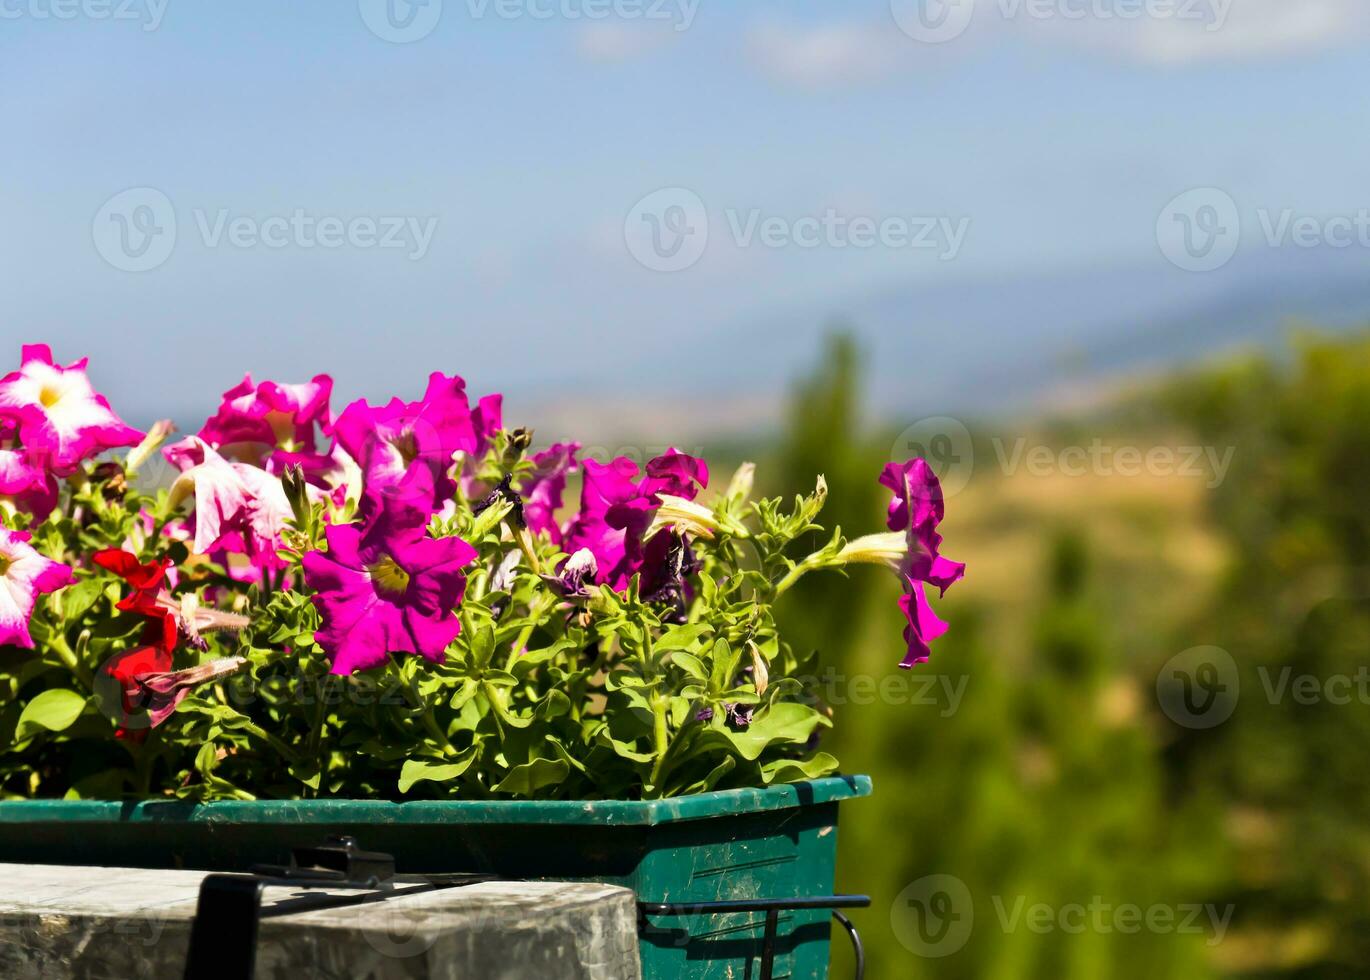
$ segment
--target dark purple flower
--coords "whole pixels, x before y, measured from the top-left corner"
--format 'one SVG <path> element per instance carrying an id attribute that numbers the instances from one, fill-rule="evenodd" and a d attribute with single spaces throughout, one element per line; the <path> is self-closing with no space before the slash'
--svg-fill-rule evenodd
<path id="1" fill-rule="evenodd" d="M 662 542 L 659 555 L 648 552 L 647 533 L 662 502 L 658 493 L 692 500 L 707 483 L 708 468 L 702 461 L 673 450 L 648 462 L 646 475 L 639 480 L 637 464 L 622 456 L 605 465 L 588 459 L 581 465 L 584 472 L 580 512 L 567 530 L 564 547 L 567 552 L 587 548 L 594 554 L 597 564 L 596 583 L 607 584 L 617 591 L 625 590 L 631 578 L 652 558 L 665 558 L 669 542 Z"/>
<path id="2" fill-rule="evenodd" d="M 738 703 L 726 703 L 725 708 L 730 723 L 740 729 L 747 729 L 752 722 L 755 709 L 755 705 L 746 705 Z"/>
<path id="3" fill-rule="evenodd" d="M 570 599 L 579 599 L 588 598 L 590 594 L 586 584 L 587 578 L 593 581 L 596 571 L 596 560 L 590 549 L 586 548 L 577 551 L 565 561 L 556 575 L 543 575 L 542 579 L 551 589 L 563 598 Z"/>

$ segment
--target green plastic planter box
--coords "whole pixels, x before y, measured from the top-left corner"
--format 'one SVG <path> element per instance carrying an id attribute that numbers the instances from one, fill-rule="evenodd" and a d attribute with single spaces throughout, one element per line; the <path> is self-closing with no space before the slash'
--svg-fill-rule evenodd
<path id="1" fill-rule="evenodd" d="M 46 801 L 0 802 L 0 862 L 14 862 L 243 871 L 257 863 L 284 863 L 292 848 L 315 845 L 327 834 L 352 834 L 366 849 L 392 853 L 403 873 L 488 872 L 506 877 L 604 881 L 633 889 L 642 902 L 683 903 L 825 895 L 833 893 L 839 802 L 871 793 L 867 776 L 848 776 L 756 789 L 723 791 L 658 801 L 420 801 L 400 803 L 359 800 L 220 802 L 215 803 Z M 644 976 L 652 980 L 740 980 L 757 975 L 764 914 L 739 913 L 730 915 L 659 917 L 645 923 L 640 937 Z M 808 980 L 827 977 L 830 929 L 829 912 L 818 910 L 781 913 L 774 976 Z"/>

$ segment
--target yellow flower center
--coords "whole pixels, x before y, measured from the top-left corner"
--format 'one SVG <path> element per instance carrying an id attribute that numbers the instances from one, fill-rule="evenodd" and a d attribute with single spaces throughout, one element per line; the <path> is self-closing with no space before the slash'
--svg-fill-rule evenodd
<path id="1" fill-rule="evenodd" d="M 63 393 L 60 389 L 53 385 L 44 385 L 40 390 L 39 399 L 42 405 L 46 408 L 51 408 L 62 399 Z"/>
<path id="2" fill-rule="evenodd" d="M 405 466 L 410 466 L 419 455 L 416 436 L 411 429 L 406 429 L 391 440 L 391 444 L 400 455 Z"/>
<path id="3" fill-rule="evenodd" d="M 377 589 L 381 592 L 392 597 L 402 596 L 407 590 L 411 577 L 390 556 L 386 555 L 367 569 Z"/>
<path id="4" fill-rule="evenodd" d="M 13 559 L 8 555 L 0 552 L 0 577 L 2 577 L 6 574 L 13 563 Z"/>

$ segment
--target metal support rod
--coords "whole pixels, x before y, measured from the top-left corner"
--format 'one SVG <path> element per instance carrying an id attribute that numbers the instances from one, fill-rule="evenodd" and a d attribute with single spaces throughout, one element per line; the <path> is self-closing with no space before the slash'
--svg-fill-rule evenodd
<path id="1" fill-rule="evenodd" d="M 852 943 L 855 961 L 855 980 L 864 980 L 865 964 L 865 957 L 863 944 L 858 931 L 852 922 L 842 913 L 834 909 L 831 914 L 846 930 Z"/>
<path id="2" fill-rule="evenodd" d="M 766 911 L 759 980 L 772 980 L 774 961 L 776 936 L 778 925 L 779 910 L 773 908 Z"/>
<path id="3" fill-rule="evenodd" d="M 753 899 L 749 900 L 663 903 L 638 902 L 639 913 L 645 925 L 647 915 L 720 915 L 751 912 L 762 912 L 766 914 L 762 943 L 761 960 L 758 980 L 772 980 L 780 911 L 805 910 L 831 910 L 833 915 L 849 934 L 854 949 L 857 980 L 863 980 L 865 965 L 864 949 L 855 926 L 837 908 L 866 908 L 872 903 L 868 895 L 831 895 L 773 899 Z"/>
<path id="4" fill-rule="evenodd" d="M 254 978 L 261 901 L 266 882 L 258 879 L 232 875 L 208 875 L 202 882 L 193 923 L 185 974 L 186 980 L 201 980 L 208 977 Z"/>

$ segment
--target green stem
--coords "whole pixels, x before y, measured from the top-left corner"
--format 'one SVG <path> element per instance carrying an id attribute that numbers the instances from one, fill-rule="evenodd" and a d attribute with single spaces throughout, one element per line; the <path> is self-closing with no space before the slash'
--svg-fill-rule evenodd
<path id="1" fill-rule="evenodd" d="M 408 702 L 413 710 L 418 713 L 420 721 L 424 728 L 443 748 L 448 755 L 455 756 L 458 752 L 446 734 L 437 723 L 428 706 L 419 695 L 410 678 L 405 676 L 403 668 L 391 658 L 400 674 L 401 687 Z"/>
<path id="2" fill-rule="evenodd" d="M 782 595 L 806 574 L 820 565 L 813 561 L 813 555 L 797 564 L 778 582 L 773 586 L 773 597 L 777 598 Z"/>
<path id="3" fill-rule="evenodd" d="M 658 694 L 653 699 L 654 730 L 653 738 L 656 757 L 651 774 L 651 794 L 655 797 L 661 796 L 666 761 L 670 747 L 670 738 L 667 722 L 668 700 Z"/>
<path id="4" fill-rule="evenodd" d="M 289 763 L 293 764 L 299 761 L 299 753 L 280 738 L 268 732 L 255 723 L 249 721 L 241 725 L 242 729 L 266 742 L 283 758 Z"/>
<path id="5" fill-rule="evenodd" d="M 88 688 L 93 690 L 94 674 L 80 659 L 67 643 L 64 637 L 59 634 L 54 634 L 49 643 L 49 647 L 57 656 L 64 666 Z"/>
<path id="6" fill-rule="evenodd" d="M 549 591 L 537 600 L 530 606 L 529 615 L 530 621 L 518 635 L 512 645 L 508 654 L 504 668 L 505 672 L 511 672 L 521 650 L 525 647 L 542 618 L 556 603 L 557 597 Z"/>

